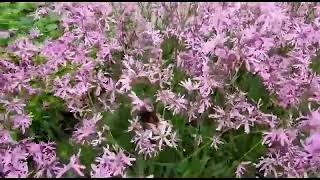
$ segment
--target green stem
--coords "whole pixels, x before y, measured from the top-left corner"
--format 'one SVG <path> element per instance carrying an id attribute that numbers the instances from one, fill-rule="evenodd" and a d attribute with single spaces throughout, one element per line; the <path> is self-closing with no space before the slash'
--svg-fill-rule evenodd
<path id="1" fill-rule="evenodd" d="M 165 120 L 165 114 L 166 104 L 164 104 L 163 113 L 162 111 L 162 116 Z"/>
<path id="2" fill-rule="evenodd" d="M 155 162 L 151 162 L 151 164 L 158 165 L 159 166 L 163 166 L 167 167 L 175 165 L 176 164 L 170 163 L 163 163 Z"/>
<path id="3" fill-rule="evenodd" d="M 254 132 L 250 132 L 250 134 L 259 134 L 264 132 L 262 131 L 252 131 Z M 233 139 L 235 139 L 241 136 L 242 135 L 244 134 L 240 134 L 233 137 Z"/>
<path id="4" fill-rule="evenodd" d="M 262 139 L 257 143 L 248 151 L 238 160 L 239 162 L 252 151 L 262 142 Z"/>
<path id="5" fill-rule="evenodd" d="M 94 111 L 95 113 L 96 111 L 96 110 L 92 99 L 90 94 L 89 93 L 88 91 L 87 93 L 89 100 L 91 106 Z"/>
<path id="6" fill-rule="evenodd" d="M 190 155 L 182 160 L 182 162 L 187 160 L 198 153 L 203 149 L 212 143 L 209 141 L 208 142 L 199 148 Z"/>
<path id="7" fill-rule="evenodd" d="M 144 160 L 142 155 L 139 155 L 138 160 L 138 175 L 141 179 L 142 178 L 144 177 Z"/>

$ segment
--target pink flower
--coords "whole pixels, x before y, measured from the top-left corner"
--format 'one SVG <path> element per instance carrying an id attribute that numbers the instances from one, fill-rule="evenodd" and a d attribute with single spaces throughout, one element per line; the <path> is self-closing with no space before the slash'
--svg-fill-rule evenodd
<path id="1" fill-rule="evenodd" d="M 203 52 L 206 53 L 208 53 L 214 51 L 214 50 L 216 47 L 217 46 L 223 46 L 223 45 L 226 40 L 225 36 L 223 35 L 225 34 L 217 34 L 216 36 L 204 44 L 203 48 Z"/>
<path id="2" fill-rule="evenodd" d="M 96 178 L 106 178 L 120 175 L 121 176 L 123 177 L 125 175 L 125 171 L 128 166 L 132 166 L 132 161 L 135 161 L 135 158 L 131 158 L 125 155 L 121 149 L 116 153 L 115 152 L 111 152 L 108 148 L 104 148 L 104 153 L 101 157 L 97 157 L 96 159 L 97 165 L 93 164 L 91 165 L 92 169 L 91 173 L 91 177 Z"/>
<path id="3" fill-rule="evenodd" d="M 214 114 L 210 114 L 208 117 L 216 120 L 217 124 L 218 122 L 216 130 L 219 131 L 220 131 L 225 128 L 232 127 L 234 127 L 234 123 L 230 120 L 230 117 L 227 112 L 224 111 L 221 107 L 217 106 L 215 106 L 214 108 L 213 106 Z"/>
<path id="4" fill-rule="evenodd" d="M 296 135 L 292 134 L 289 130 L 286 130 L 281 128 L 279 129 L 274 129 L 270 132 L 263 132 L 264 136 L 262 144 L 266 144 L 270 147 L 275 143 L 280 143 L 281 147 L 282 146 L 290 145 L 293 140 L 294 140 L 295 136 Z"/>
<path id="5" fill-rule="evenodd" d="M 4 153 L 0 152 L 1 156 L 0 157 L 0 172 L 4 174 L 6 174 L 5 177 L 10 178 L 26 178 L 28 175 L 28 167 L 26 159 L 28 154 L 24 151 L 22 147 L 18 146 L 18 147 L 8 149 L 3 152 Z"/>
<path id="6" fill-rule="evenodd" d="M 13 46 L 11 46 L 13 52 L 23 60 L 31 60 L 29 59 L 36 54 L 39 50 L 39 47 L 35 46 L 32 42 L 31 40 L 24 38 L 20 38 L 22 39 L 18 39 Z"/>
<path id="7" fill-rule="evenodd" d="M 147 102 L 147 100 L 142 100 L 137 97 L 135 93 L 135 92 L 132 91 L 131 94 L 127 95 L 131 98 L 132 102 L 132 107 L 133 105 L 132 112 L 137 110 L 139 111 L 143 109 L 141 108 L 145 108 L 148 111 L 150 112 L 153 111 L 153 107 L 151 103 L 150 105 L 150 102 Z"/>
<path id="8" fill-rule="evenodd" d="M 24 107 L 27 105 L 19 99 L 15 98 L 10 101 L 4 100 L 0 102 L 3 103 L 8 113 L 9 112 L 15 112 L 19 114 L 22 114 L 24 111 Z"/>
<path id="9" fill-rule="evenodd" d="M 18 129 L 18 128 L 21 129 L 22 133 L 25 133 L 26 128 L 28 128 L 31 124 L 32 120 L 32 116 L 31 115 L 19 114 L 18 115 L 14 115 L 12 118 L 13 124 L 13 128 Z"/>
<path id="10" fill-rule="evenodd" d="M 256 163 L 256 167 L 259 169 L 260 173 L 261 171 L 264 172 L 264 173 L 265 178 L 267 174 L 269 174 L 273 173 L 272 175 L 277 178 L 278 176 L 277 165 L 278 167 L 279 163 L 275 158 L 269 157 L 264 157 L 266 158 L 261 158 L 261 159 L 257 165 Z"/>
<path id="11" fill-rule="evenodd" d="M 115 84 L 112 78 L 105 77 L 103 73 L 100 71 L 99 71 L 96 76 L 96 80 L 95 80 L 97 84 L 96 91 L 95 93 L 98 97 L 100 94 L 100 92 L 103 88 L 106 91 L 111 91 L 111 92 L 115 91 Z"/>
<path id="12" fill-rule="evenodd" d="M 245 173 L 246 169 L 245 165 L 251 164 L 251 162 L 249 161 L 246 161 L 242 162 L 237 166 L 236 171 L 235 173 L 237 178 L 241 178 L 244 173 Z"/>
<path id="13" fill-rule="evenodd" d="M 140 131 L 135 131 L 135 135 L 131 142 L 133 142 L 137 145 L 136 146 L 135 150 L 138 150 L 139 155 L 140 154 L 144 154 L 145 158 L 148 157 L 146 156 L 152 157 L 158 154 L 159 150 L 158 151 L 157 146 L 156 144 L 151 142 L 152 140 L 152 131 L 147 129 L 148 130 Z"/>
<path id="14" fill-rule="evenodd" d="M 137 130 L 137 131 L 142 130 L 142 125 L 141 127 L 140 121 L 138 116 L 136 116 L 133 120 L 129 120 L 129 124 L 130 124 L 127 131 L 130 132 Z"/>
<path id="15" fill-rule="evenodd" d="M 186 90 L 191 91 L 195 90 L 199 88 L 199 84 L 197 83 L 193 83 L 189 77 L 187 80 L 180 82 L 180 85 L 184 87 Z"/>
<path id="16" fill-rule="evenodd" d="M 2 144 L 6 144 L 13 141 L 10 135 L 10 132 L 7 130 L 3 129 L 1 130 L 0 131 L 0 143 Z"/>
<path id="17" fill-rule="evenodd" d="M 47 7 L 39 7 L 39 9 L 38 7 L 36 11 L 33 15 L 35 20 L 40 19 L 40 18 L 48 13 L 48 11 Z"/>
<path id="18" fill-rule="evenodd" d="M 77 142 L 82 144 L 87 140 L 85 139 L 91 135 L 96 133 L 96 123 L 102 119 L 102 115 L 100 114 L 96 114 L 90 119 L 84 119 L 81 125 L 78 126 L 80 127 L 77 127 L 73 134 L 73 137 L 76 141 Z"/>
<path id="19" fill-rule="evenodd" d="M 130 125 L 128 129 L 128 132 L 134 132 L 134 136 L 131 142 L 134 142 L 136 146 L 135 149 L 139 154 L 143 154 L 146 159 L 148 157 L 146 156 L 152 157 L 158 154 L 162 149 L 162 147 L 170 147 L 177 148 L 177 143 L 175 142 L 179 141 L 178 137 L 177 136 L 177 132 L 173 131 L 173 126 L 167 121 L 161 119 L 159 123 L 157 125 L 149 124 L 151 128 L 143 129 L 142 126 L 138 120 L 137 116 L 133 121 L 130 121 Z"/>
<path id="20" fill-rule="evenodd" d="M 220 140 L 220 137 L 218 136 L 213 136 L 211 139 L 212 142 L 210 146 L 212 147 L 212 146 L 216 149 L 214 150 L 218 150 L 218 145 L 220 144 L 224 144 L 224 142 Z"/>
<path id="21" fill-rule="evenodd" d="M 68 165 L 64 165 L 64 166 L 59 172 L 56 177 L 59 178 L 68 171 L 72 169 L 73 170 L 80 176 L 84 176 L 83 172 L 81 171 L 86 168 L 84 167 L 86 166 L 84 166 L 80 164 L 80 160 L 79 157 L 80 159 L 81 148 L 78 153 L 76 154 L 78 155 L 72 155 L 70 159 L 70 161 Z"/>
<path id="22" fill-rule="evenodd" d="M 40 142 L 39 144 L 30 142 L 26 146 L 26 148 L 28 152 L 32 157 L 32 158 L 36 165 L 37 172 L 34 177 L 46 177 L 51 178 L 56 174 L 59 172 L 60 168 L 58 167 L 58 163 L 55 151 L 54 144 L 55 143 L 48 143 Z"/>
<path id="23" fill-rule="evenodd" d="M 316 111 L 312 111 L 307 117 L 301 117 L 303 118 L 307 118 L 307 120 L 302 121 L 300 126 L 305 129 L 309 131 L 310 131 L 311 135 L 312 134 L 319 132 L 320 128 L 320 113 L 317 109 Z"/>
<path id="24" fill-rule="evenodd" d="M 163 142 L 166 146 L 173 147 L 177 147 L 176 143 L 175 143 L 177 140 L 175 136 L 175 132 L 172 131 L 172 125 L 168 123 L 165 121 L 161 121 L 158 126 L 158 131 L 156 132 L 152 138 L 152 140 L 155 140 L 159 142 L 157 144 L 160 151 L 163 149 L 161 149 Z"/>
<path id="25" fill-rule="evenodd" d="M 61 78 L 56 78 L 54 81 L 54 91 L 55 91 L 54 95 L 62 98 L 63 99 L 67 99 L 65 98 L 69 97 L 71 89 L 69 82 L 70 82 L 70 74 L 68 74 L 66 75 Z"/>
<path id="26" fill-rule="evenodd" d="M 95 139 L 91 141 L 91 145 L 93 146 L 97 146 L 101 144 L 103 143 L 101 142 L 103 142 L 107 139 L 104 137 L 103 136 L 102 132 L 97 131 L 99 132 L 97 132 L 98 137 Z"/>
<path id="27" fill-rule="evenodd" d="M 112 55 L 111 57 L 111 52 L 110 48 L 112 48 L 107 44 L 102 44 L 100 47 L 99 51 L 97 53 L 97 58 L 105 61 L 102 62 L 109 62 L 110 59 L 111 61 Z"/>
<path id="28" fill-rule="evenodd" d="M 7 80 L 8 81 L 13 82 L 9 84 L 6 84 L 6 89 L 11 92 L 19 92 L 23 90 L 24 89 L 26 89 L 30 94 L 34 93 L 34 89 L 31 87 L 29 83 L 31 79 L 28 75 L 24 70 L 19 70 L 18 72 L 12 73 L 4 74 L 4 76 Z"/>
<path id="29" fill-rule="evenodd" d="M 31 38 L 35 38 L 39 36 L 40 36 L 40 30 L 36 28 L 32 28 L 29 33 L 29 34 Z"/>
<path id="30" fill-rule="evenodd" d="M 201 74 L 202 63 L 202 59 L 197 55 L 195 55 L 190 51 L 186 52 L 182 52 L 178 55 L 177 60 L 177 66 L 188 72 L 188 73 L 193 75 L 197 75 Z"/>
<path id="31" fill-rule="evenodd" d="M 320 143 L 319 141 L 320 135 L 319 133 L 315 133 L 310 136 L 305 140 L 304 147 L 306 151 L 313 155 L 318 154 L 320 151 Z"/>
<path id="32" fill-rule="evenodd" d="M 185 96 L 180 96 L 180 94 L 176 95 L 176 94 L 169 90 L 160 90 L 162 91 L 158 91 L 156 95 L 157 97 L 156 101 L 160 101 L 164 103 L 169 110 L 173 110 L 173 114 L 176 114 L 181 112 L 185 110 L 187 110 L 187 105 L 188 101 L 183 97 Z"/>

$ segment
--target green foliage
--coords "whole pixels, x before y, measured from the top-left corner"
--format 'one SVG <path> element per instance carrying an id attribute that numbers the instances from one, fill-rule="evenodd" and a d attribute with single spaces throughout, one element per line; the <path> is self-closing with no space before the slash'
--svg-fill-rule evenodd
<path id="1" fill-rule="evenodd" d="M 155 95 L 158 89 L 160 89 L 159 87 L 152 84 L 151 84 L 147 78 L 141 78 L 135 82 L 132 87 L 132 89 L 136 94 L 138 97 L 143 98 L 149 98 L 155 100 Z"/>
<path id="2" fill-rule="evenodd" d="M 128 104 L 121 104 L 118 109 L 118 110 L 113 113 L 104 113 L 104 123 L 108 125 L 110 128 L 111 133 L 107 136 L 108 141 L 111 141 L 112 144 L 117 144 L 123 148 L 130 152 L 133 148 L 133 146 L 131 142 L 130 143 L 131 138 L 130 134 L 124 132 L 127 130 L 129 124 L 128 120 L 131 119 L 130 110 L 131 110 Z"/>
<path id="3" fill-rule="evenodd" d="M 187 91 L 181 86 L 180 82 L 185 80 L 189 77 L 188 76 L 185 72 L 180 69 L 175 67 L 174 69 L 173 76 L 171 84 L 171 87 L 174 93 L 175 92 L 182 94 L 183 93 L 187 93 Z"/>
<path id="4" fill-rule="evenodd" d="M 42 94 L 32 97 L 29 101 L 27 108 L 29 112 L 33 115 L 33 120 L 30 128 L 30 132 L 36 139 L 44 141 L 60 140 L 70 136 L 70 132 L 64 129 L 73 128 L 74 124 L 75 126 L 76 121 L 71 113 L 65 112 L 64 104 L 62 100 L 48 93 L 42 93 Z"/>
<path id="5" fill-rule="evenodd" d="M 178 149 L 168 148 L 163 151 L 156 157 L 144 160 L 142 156 L 137 156 L 137 160 L 134 165 L 129 171 L 129 175 L 142 177 L 152 174 L 156 177 L 192 177 L 196 178 L 207 177 L 233 177 L 236 165 L 241 161 L 255 161 L 264 153 L 265 148 L 261 143 L 261 132 L 255 132 L 248 134 L 244 134 L 241 128 L 237 131 L 231 131 L 223 134 L 222 139 L 224 143 L 220 145 L 220 149 L 216 150 L 212 147 L 210 138 L 217 133 L 214 123 L 210 119 L 205 119 L 195 126 L 187 125 L 186 118 L 182 115 L 172 115 L 172 112 L 164 109 L 163 104 L 158 103 L 156 109 L 166 120 L 170 120 L 178 132 L 180 140 L 178 143 Z M 28 103 L 27 109 L 33 116 L 32 125 L 28 131 L 29 135 L 34 137 L 39 141 L 54 141 L 57 145 L 57 153 L 59 157 L 63 162 L 67 163 L 72 154 L 76 154 L 78 149 L 81 148 L 81 163 L 89 167 L 91 163 L 94 163 L 94 158 L 102 153 L 86 145 L 76 145 L 69 141 L 73 128 L 78 121 L 69 113 L 65 112 L 65 108 L 63 100 L 56 97 L 49 93 L 45 92 L 31 98 Z M 59 17 L 54 14 L 50 14 L 45 17 L 35 21 L 30 17 L 26 15 L 35 10 L 36 6 L 34 3 L 0 3 L 0 29 L 8 30 L 13 28 L 18 29 L 17 35 L 24 35 L 32 28 L 38 28 L 43 35 L 35 40 L 40 43 L 47 38 L 58 38 L 63 32 L 59 24 Z M 119 108 L 113 113 L 107 112 L 103 113 L 103 122 L 98 126 L 108 125 L 111 131 L 105 136 L 109 144 L 117 144 L 132 154 L 137 154 L 134 150 L 134 145 L 131 141 L 132 135 L 125 132 L 129 125 L 128 120 L 132 118 L 130 113 L 131 109 L 128 98 L 118 97 Z M 272 113 L 280 117 L 286 117 L 288 112 L 284 109 L 279 107 L 275 102 L 275 98 L 267 92 L 258 76 L 248 73 L 245 69 L 241 69 L 238 73 L 234 85 L 247 93 L 247 97 L 253 101 L 258 102 L 260 98 L 262 102 L 261 110 L 264 112 Z M 178 51 L 182 50 L 183 48 L 175 37 L 170 37 L 164 41 L 161 45 L 163 52 L 164 66 L 174 63 Z M 145 79 L 141 79 L 133 84 L 133 90 L 139 97 L 155 99 L 154 95 L 160 88 L 153 85 Z M 172 88 L 174 92 L 186 92 L 179 84 L 179 83 L 189 77 L 184 72 L 175 67 L 173 75 Z M 118 79 L 121 72 L 121 65 L 115 63 L 106 71 L 111 72 L 113 79 Z M 216 90 L 212 96 L 215 104 L 222 105 L 224 100 L 224 96 L 222 91 Z M 61 76 L 74 70 L 74 67 L 68 65 L 62 68 L 55 76 Z M 193 134 L 201 135 L 204 139 L 198 147 L 194 142 Z M 115 61 L 120 61 L 123 57 L 123 53 L 118 52 L 113 55 Z M 37 55 L 34 60 L 38 64 L 44 63 L 45 59 Z M 0 40 L 0 45 L 6 45 L 10 39 Z M 96 57 L 96 49 L 92 49 L 91 56 Z M 11 132 L 17 139 L 21 135 Z M 249 172 L 249 176 L 253 176 L 255 172 Z M 288 49 L 281 49 L 285 54 Z"/>
<path id="6" fill-rule="evenodd" d="M 156 108 L 158 113 L 164 116 L 164 118 L 171 121 L 178 132 L 180 140 L 178 143 L 178 149 L 167 148 L 156 157 L 145 160 L 139 155 L 134 166 L 130 168 L 129 175 L 137 177 L 146 176 L 152 174 L 156 177 L 234 177 L 234 171 L 237 165 L 242 161 L 255 161 L 264 154 L 265 148 L 261 143 L 261 132 L 254 132 L 250 134 L 244 134 L 241 128 L 237 131 L 225 133 L 222 137 L 224 144 L 220 145 L 220 149 L 216 151 L 210 146 L 211 142 L 210 138 L 215 134 L 215 126 L 213 122 L 207 119 L 202 121 L 195 127 L 187 124 L 185 116 L 179 115 L 172 115 L 172 112 L 165 110 L 163 104 L 158 103 Z M 128 126 L 128 119 L 131 119 L 130 110 L 130 103 L 124 99 L 117 111 L 113 113 L 108 113 L 104 114 L 105 123 L 109 125 L 111 132 L 106 138 L 113 144 L 118 144 L 133 154 L 134 145 L 130 142 L 131 136 L 124 132 Z M 235 85 L 248 94 L 248 98 L 256 102 L 261 99 L 263 104 L 262 111 L 271 112 L 277 115 L 284 115 L 284 110 L 280 111 L 278 106 L 271 100 L 271 97 L 265 89 L 260 79 L 256 76 L 249 73 L 242 69 L 239 73 L 238 77 L 235 81 Z M 140 98 L 153 98 L 158 88 L 149 83 L 146 79 L 142 79 L 133 84 L 133 90 Z M 181 80 L 187 79 L 187 75 L 182 71 L 175 69 L 173 74 L 172 89 L 176 92 L 183 92 L 184 90 L 179 84 Z M 224 97 L 223 93 L 217 89 L 213 95 L 214 102 L 222 105 Z M 173 52 L 171 42 L 165 45 L 163 44 L 164 51 L 163 56 L 169 59 Z M 205 139 L 198 147 L 194 142 L 193 134 L 199 134 Z M 252 178 L 254 176 L 255 170 L 248 173 Z"/>
<path id="7" fill-rule="evenodd" d="M 178 51 L 183 50 L 185 47 L 179 41 L 176 37 L 172 36 L 168 38 L 164 40 L 161 44 L 161 49 L 163 50 L 162 55 L 162 59 L 164 59 L 165 63 L 165 65 L 173 64 L 177 56 Z"/>
<path id="8" fill-rule="evenodd" d="M 35 56 L 33 60 L 35 63 L 41 65 L 39 64 L 44 64 L 46 61 L 47 60 L 43 57 L 39 55 L 38 55 L 36 56 Z"/>
<path id="9" fill-rule="evenodd" d="M 8 30 L 16 30 L 15 34 L 11 34 L 9 38 L 0 38 L 0 46 L 6 46 L 9 42 L 12 39 L 16 36 L 23 35 L 21 34 L 26 34 L 32 26 L 34 22 L 32 17 L 27 15 L 30 14 L 28 13 L 35 11 L 36 7 L 38 6 L 34 3 L 26 2 L 2 2 L 4 3 L 0 3 L 0 31 L 4 31 L 8 32 Z"/>
<path id="10" fill-rule="evenodd" d="M 77 66 L 69 62 L 68 61 L 65 65 L 61 66 L 57 72 L 55 74 L 54 72 L 54 77 L 61 77 L 69 73 L 71 73 L 75 72 L 75 71 L 77 68 Z"/>
<path id="11" fill-rule="evenodd" d="M 261 99 L 262 106 L 260 108 L 261 111 L 267 113 L 272 113 L 276 115 L 281 118 L 282 117 L 286 117 L 286 113 L 285 109 L 279 106 L 276 102 L 276 97 L 268 92 L 265 88 L 263 84 L 261 78 L 256 75 L 254 75 L 243 68 L 241 68 L 238 73 L 238 77 L 235 82 L 235 85 L 240 88 L 240 90 L 247 93 L 248 100 L 252 99 L 255 103 L 259 102 L 259 99 Z"/>
<path id="12" fill-rule="evenodd" d="M 311 62 L 310 67 L 315 73 L 319 74 L 320 72 L 320 56 L 317 56 L 312 59 L 312 64 Z"/>
<path id="13" fill-rule="evenodd" d="M 60 18 L 56 14 L 50 13 L 49 14 L 49 15 L 42 18 L 41 18 L 34 23 L 34 27 L 38 28 L 40 31 L 42 35 L 38 40 L 40 41 L 40 42 L 44 40 L 48 37 L 55 39 L 62 35 L 63 33 L 62 27 L 61 29 L 59 26 L 59 22 Z"/>

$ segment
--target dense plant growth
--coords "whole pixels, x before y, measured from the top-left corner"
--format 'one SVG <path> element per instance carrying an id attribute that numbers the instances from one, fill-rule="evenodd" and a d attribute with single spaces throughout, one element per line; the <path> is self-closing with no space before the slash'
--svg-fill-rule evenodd
<path id="1" fill-rule="evenodd" d="M 235 3 L 186 3 L 170 2 L 162 3 L 59 2 L 55 3 L 0 3 L 0 177 L 253 177 L 257 175 L 268 177 L 317 177 L 320 166 L 320 109 L 320 84 L 318 51 L 320 38 L 320 7 L 318 3 Z M 152 117 L 159 119 L 158 123 L 146 123 L 142 119 L 141 111 L 154 113 Z"/>

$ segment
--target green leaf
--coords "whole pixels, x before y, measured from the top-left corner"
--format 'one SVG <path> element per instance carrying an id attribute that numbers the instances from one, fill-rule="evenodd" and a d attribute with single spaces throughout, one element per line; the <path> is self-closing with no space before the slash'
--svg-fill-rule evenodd
<path id="1" fill-rule="evenodd" d="M 56 144 L 56 149 L 57 149 L 56 151 L 58 156 L 63 162 L 67 163 L 69 159 L 74 152 L 75 151 L 73 146 L 72 146 L 68 140 L 63 140 L 65 141 L 58 141 Z"/>
<path id="2" fill-rule="evenodd" d="M 58 25 L 56 24 L 50 24 L 46 26 L 46 28 L 49 32 L 50 31 L 54 30 L 58 28 Z"/>
<path id="3" fill-rule="evenodd" d="M 132 89 L 136 94 L 139 97 L 143 99 L 144 98 L 151 98 L 149 99 L 155 100 L 155 95 L 159 87 L 152 84 L 151 84 L 147 78 L 140 78 L 140 79 L 136 81 L 133 85 Z"/>
<path id="4" fill-rule="evenodd" d="M 261 99 L 262 105 L 260 108 L 261 111 L 267 113 L 272 113 L 276 115 L 281 118 L 285 117 L 287 114 L 284 108 L 283 108 L 273 100 L 276 99 L 274 96 L 269 94 L 269 93 L 264 86 L 260 77 L 249 72 L 248 72 L 243 68 L 242 67 L 239 71 L 239 77 L 236 81 L 235 85 L 240 88 L 240 90 L 247 93 L 247 97 L 249 100 L 253 100 L 254 102 L 258 102 L 260 98 Z"/>
<path id="5" fill-rule="evenodd" d="M 320 56 L 315 56 L 317 57 L 312 58 L 311 62 L 312 62 L 309 66 L 312 70 L 314 72 L 318 74 L 320 73 Z"/>
<path id="6" fill-rule="evenodd" d="M 81 148 L 80 160 L 82 164 L 86 166 L 86 167 L 90 167 L 91 165 L 92 164 L 93 164 L 96 157 L 97 155 L 98 157 L 100 153 L 102 153 L 101 151 L 99 154 L 99 151 L 95 149 L 91 148 L 93 147 L 89 145 L 83 145 L 79 148 Z M 75 154 L 79 152 L 74 152 Z M 78 147 L 77 149 L 79 149 Z"/>
<path id="7" fill-rule="evenodd" d="M 103 122 L 107 124 L 110 128 L 111 133 L 112 137 L 116 142 L 118 145 L 125 149 L 129 151 L 133 149 L 133 145 L 131 142 L 131 136 L 129 133 L 125 133 L 128 128 L 129 123 L 128 120 L 131 119 L 130 108 L 126 105 L 121 104 L 118 109 L 114 112 L 113 113 L 107 112 L 103 113 L 103 117 L 104 121 Z"/>

